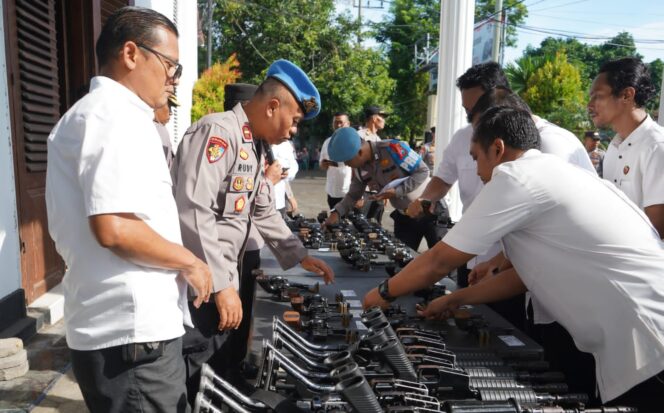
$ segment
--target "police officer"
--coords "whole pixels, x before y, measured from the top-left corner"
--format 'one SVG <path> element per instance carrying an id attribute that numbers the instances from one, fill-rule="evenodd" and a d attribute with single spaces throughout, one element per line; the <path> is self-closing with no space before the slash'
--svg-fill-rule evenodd
<path id="1" fill-rule="evenodd" d="M 219 349 L 227 337 L 226 331 L 238 328 L 243 317 L 242 305 L 239 295 L 238 259 L 245 247 L 250 229 L 254 224 L 283 268 L 291 268 L 299 263 L 303 268 L 323 276 L 326 283 L 334 279 L 333 271 L 322 261 L 307 255 L 307 251 L 288 228 L 274 207 L 272 185 L 265 178 L 263 167 L 269 145 L 283 142 L 295 134 L 300 121 L 312 119 L 319 113 L 321 104 L 318 91 L 301 69 L 289 61 L 279 59 L 269 67 L 266 79 L 246 105 L 238 104 L 230 111 L 205 116 L 189 128 L 180 145 L 173 168 L 175 196 L 179 211 L 183 242 L 200 258 L 208 264 L 212 272 L 214 288 L 214 302 L 193 311 L 192 317 L 196 328 L 186 333 L 199 340 L 199 348 L 186 355 L 189 401 L 194 400 L 201 363 L 221 358 Z"/>
<path id="2" fill-rule="evenodd" d="M 430 248 L 444 236 L 445 229 L 435 223 L 436 219 L 435 215 L 417 219 L 410 218 L 405 213 L 405 208 L 421 194 L 429 180 L 429 169 L 418 154 L 403 142 L 396 140 L 385 140 L 376 142 L 364 141 L 353 128 L 339 128 L 331 138 L 328 149 L 330 160 L 337 162 L 343 162 L 354 169 L 349 191 L 341 202 L 337 203 L 325 224 L 335 224 L 340 217 L 351 211 L 355 202 L 361 198 L 366 186 L 377 193 L 372 199 L 379 200 L 389 200 L 395 209 L 391 215 L 394 221 L 394 230 L 395 236 L 416 251 L 423 237 L 427 239 L 427 243 Z"/>

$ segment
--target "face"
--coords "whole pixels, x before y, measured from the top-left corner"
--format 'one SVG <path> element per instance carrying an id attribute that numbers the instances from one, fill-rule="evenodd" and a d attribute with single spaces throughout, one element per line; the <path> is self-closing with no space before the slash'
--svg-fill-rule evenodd
<path id="1" fill-rule="evenodd" d="M 481 96 L 485 93 L 484 89 L 480 86 L 470 88 L 461 90 L 462 105 L 467 115 L 471 112 L 473 108 Z M 470 123 L 473 121 L 469 118 L 468 121 Z"/>
<path id="2" fill-rule="evenodd" d="M 599 140 L 596 140 L 588 137 L 584 137 L 584 145 L 588 152 L 593 151 L 599 146 Z"/>
<path id="3" fill-rule="evenodd" d="M 501 163 L 501 153 L 499 143 L 499 139 L 496 139 L 486 152 L 477 142 L 471 140 L 470 153 L 471 157 L 476 161 L 477 167 L 477 173 L 484 184 L 490 181 L 494 168 Z"/>
<path id="4" fill-rule="evenodd" d="M 364 161 L 362 156 L 362 149 L 360 149 L 360 153 L 358 153 L 358 155 L 351 159 L 343 163 L 346 165 L 351 167 L 352 168 L 359 168 L 363 166 L 365 162 Z"/>
<path id="5" fill-rule="evenodd" d="M 624 103 L 624 99 L 619 96 L 612 95 L 612 90 L 606 79 L 606 73 L 600 73 L 593 82 L 590 91 L 590 99 L 587 106 L 589 116 L 597 128 L 604 128 L 611 127 L 624 112 L 627 107 Z"/>
<path id="6" fill-rule="evenodd" d="M 290 139 L 297 133 L 298 124 L 303 118 L 303 114 L 302 110 L 291 93 L 286 91 L 273 98 L 268 101 L 267 110 L 268 123 L 266 133 L 264 133 L 264 139 L 270 144 L 278 144 Z"/>
<path id="7" fill-rule="evenodd" d="M 335 131 L 340 128 L 350 126 L 350 123 L 348 118 L 345 114 L 340 116 L 335 116 L 333 119 L 332 126 Z"/>
<path id="8" fill-rule="evenodd" d="M 129 41 L 125 45 L 125 50 L 133 44 L 136 51 L 135 73 L 136 79 L 134 85 L 136 93 L 149 105 L 154 108 L 159 108 L 166 105 L 168 97 L 175 92 L 175 88 L 180 80 L 174 77 L 178 64 L 179 54 L 178 41 L 175 34 L 159 26 L 154 31 L 156 43 L 151 46 L 141 46 Z"/>
<path id="9" fill-rule="evenodd" d="M 384 129 L 385 125 L 385 118 L 381 115 L 372 115 L 372 121 L 374 124 L 377 130 L 381 130 Z"/>

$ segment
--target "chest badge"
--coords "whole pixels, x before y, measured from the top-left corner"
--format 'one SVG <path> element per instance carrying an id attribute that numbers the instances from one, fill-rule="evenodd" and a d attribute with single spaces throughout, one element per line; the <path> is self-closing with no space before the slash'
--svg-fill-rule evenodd
<path id="1" fill-rule="evenodd" d="M 240 191 L 243 189 L 244 185 L 244 179 L 241 177 L 236 177 L 233 181 L 232 186 L 235 191 Z"/>
<path id="2" fill-rule="evenodd" d="M 390 162 L 389 159 L 382 159 L 380 162 L 380 166 L 384 168 L 388 166 L 389 166 Z"/>
<path id="3" fill-rule="evenodd" d="M 624 166 L 623 171 L 624 175 L 627 175 L 629 173 L 630 169 L 630 167 L 628 166 Z"/>
<path id="4" fill-rule="evenodd" d="M 248 124 L 245 124 L 242 128 L 243 141 L 246 142 L 252 142 L 253 140 L 253 136 L 251 130 L 251 129 Z"/>
<path id="5" fill-rule="evenodd" d="M 234 211 L 237 213 L 241 213 L 244 208 L 246 203 L 246 199 L 244 195 L 243 195 L 235 201 L 234 206 Z"/>
<path id="6" fill-rule="evenodd" d="M 248 152 L 245 151 L 244 148 L 241 148 L 239 153 L 239 157 L 243 160 L 247 160 L 249 156 Z"/>
<path id="7" fill-rule="evenodd" d="M 254 186 L 254 182 L 253 178 L 247 178 L 246 182 L 245 189 L 250 191 L 253 190 Z"/>
<path id="8" fill-rule="evenodd" d="M 227 150 L 228 144 L 225 140 L 219 137 L 213 136 L 208 139 L 208 143 L 206 149 L 206 156 L 209 163 L 213 163 L 221 159 Z"/>

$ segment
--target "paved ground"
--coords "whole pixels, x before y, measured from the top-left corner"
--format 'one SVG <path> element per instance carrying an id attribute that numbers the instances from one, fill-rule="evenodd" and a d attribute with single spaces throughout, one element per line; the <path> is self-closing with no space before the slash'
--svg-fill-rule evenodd
<path id="1" fill-rule="evenodd" d="M 45 413 L 59 412 L 66 413 L 83 413 L 87 412 L 82 396 L 71 371 L 68 352 L 65 346 L 63 321 L 43 328 L 38 335 L 26 343 L 29 353 L 31 370 L 26 376 L 9 382 L 0 382 L 0 413 L 16 413 L 20 412 Z M 318 171 L 301 171 L 293 182 L 292 187 L 299 204 L 299 210 L 306 217 L 315 217 L 323 210 L 327 210 L 324 172 Z M 388 217 L 391 208 L 385 212 L 384 224 L 391 231 L 391 221 Z"/>

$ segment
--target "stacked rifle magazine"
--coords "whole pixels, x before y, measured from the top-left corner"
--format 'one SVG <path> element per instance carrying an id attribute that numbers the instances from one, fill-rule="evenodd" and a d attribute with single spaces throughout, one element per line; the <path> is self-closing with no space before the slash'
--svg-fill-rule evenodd
<path id="1" fill-rule="evenodd" d="M 415 304 L 424 304 L 456 287 L 449 278 L 406 299 L 400 299 L 384 310 L 377 307 L 362 309 L 360 298 L 383 279 L 394 275 L 417 255 L 384 229 L 359 214 L 353 214 L 332 229 L 320 227 L 325 218 L 322 213 L 316 221 L 297 217 L 289 223 L 314 256 L 321 257 L 336 271 L 336 283 L 330 286 L 321 285 L 316 278 L 302 271 L 282 271 L 268 256 L 261 269 L 254 272 L 259 287 L 254 317 L 254 347 L 258 372 L 251 388 L 237 388 L 205 364 L 194 412 L 339 412 L 556 413 L 625 413 L 638 411 L 629 407 L 587 407 L 589 395 L 570 392 L 563 374 L 550 369 L 540 346 L 484 305 L 461 309 L 449 320 L 424 320 L 416 316 Z"/>

